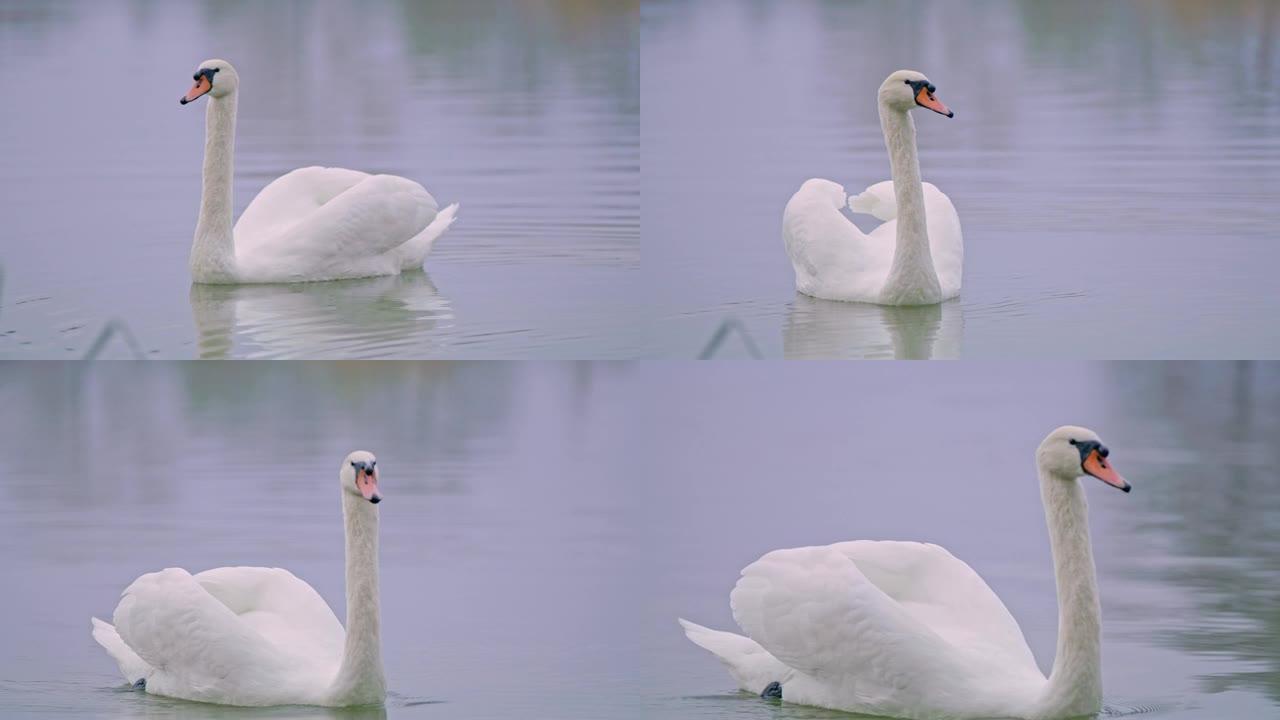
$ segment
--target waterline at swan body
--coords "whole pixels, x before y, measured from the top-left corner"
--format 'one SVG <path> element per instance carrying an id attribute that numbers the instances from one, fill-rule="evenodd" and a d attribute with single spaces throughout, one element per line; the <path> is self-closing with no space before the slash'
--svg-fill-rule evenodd
<path id="1" fill-rule="evenodd" d="M 891 164 L 892 180 L 878 183 L 849 198 L 843 186 L 830 180 L 812 179 L 806 181 L 785 206 L 783 221 L 783 241 L 794 269 L 797 291 L 822 299 L 890 305 L 931 305 L 960 295 L 963 264 L 963 239 L 958 215 L 950 199 L 933 185 L 921 182 L 912 109 L 920 106 L 951 118 L 955 114 L 934 97 L 935 86 L 920 72 L 902 69 L 888 76 L 878 92 L 879 113 Z M 841 212 L 847 207 L 854 212 L 870 214 L 884 223 L 865 234 Z"/>
<path id="2" fill-rule="evenodd" d="M 722 661 L 743 691 L 780 693 L 783 701 L 873 715 L 928 720 L 1004 717 L 1044 720 L 1096 714 L 1102 707 L 1101 656 L 1101 615 L 1081 476 L 1089 475 L 1128 493 L 1130 486 L 1109 464 L 1109 451 L 1091 430 L 1066 425 L 1048 434 L 1036 452 L 1042 500 L 1050 537 L 1059 603 L 1058 645 L 1051 673 L 1047 679 L 1038 667 L 1018 625 L 998 597 L 969 566 L 935 544 L 891 541 L 858 541 L 773 551 L 746 567 L 731 594 L 732 614 L 747 636 L 718 631 L 680 620 L 687 637 Z"/>
<path id="3" fill-rule="evenodd" d="M 308 584 L 281 568 L 224 567 L 193 574 L 177 567 L 143 575 L 125 590 L 110 624 L 93 617 L 93 636 L 117 662 L 126 680 L 152 694 L 211 703 L 244 706 L 300 705 L 343 706 L 378 704 L 385 700 L 385 683 L 381 656 L 378 592 L 378 472 L 373 454 L 359 450 L 345 458 L 340 474 L 346 543 L 347 624 L 345 630 L 323 599 Z"/>
<path id="4" fill-rule="evenodd" d="M 434 198 L 420 184 L 405 178 L 337 168 L 312 167 L 297 169 L 271 182 L 250 204 L 232 228 L 232 189 L 238 74 L 226 60 L 213 59 L 202 62 L 194 75 L 195 85 L 179 101 L 184 104 L 208 97 L 201 205 L 190 258 L 193 281 L 200 283 L 269 283 L 315 281 L 389 275 L 420 268 L 435 242 L 456 219 L 457 204 L 440 211 Z"/>

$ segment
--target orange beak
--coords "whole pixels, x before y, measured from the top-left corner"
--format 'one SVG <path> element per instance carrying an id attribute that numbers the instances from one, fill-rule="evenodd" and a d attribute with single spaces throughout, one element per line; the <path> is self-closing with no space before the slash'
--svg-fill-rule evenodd
<path id="1" fill-rule="evenodd" d="M 187 104 L 210 91 L 212 86 L 208 77 L 202 74 L 189 91 L 180 100 L 180 104 Z"/>
<path id="2" fill-rule="evenodd" d="M 377 470 L 370 471 L 358 471 L 356 480 L 357 486 L 364 498 L 372 503 L 376 504 L 380 502 L 381 498 L 378 492 L 377 481 Z"/>
<path id="3" fill-rule="evenodd" d="M 944 104 L 940 101 L 929 91 L 928 87 L 921 87 L 915 98 L 918 105 L 929 109 L 948 117 L 954 117 L 954 113 Z"/>
<path id="4" fill-rule="evenodd" d="M 1098 450 L 1094 449 L 1087 456 L 1082 465 L 1084 471 L 1088 474 L 1101 480 L 1106 483 L 1127 493 L 1131 490 L 1130 484 L 1119 475 L 1105 458 L 1100 454 Z"/>

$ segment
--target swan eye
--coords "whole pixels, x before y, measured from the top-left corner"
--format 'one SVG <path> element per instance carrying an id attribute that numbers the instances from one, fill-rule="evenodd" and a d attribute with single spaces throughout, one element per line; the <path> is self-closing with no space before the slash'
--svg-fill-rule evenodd
<path id="1" fill-rule="evenodd" d="M 1074 439 L 1069 439 L 1069 443 L 1074 446 L 1078 444 L 1077 440 L 1073 438 Z"/>
<path id="2" fill-rule="evenodd" d="M 904 84 L 908 85 L 912 85 L 912 81 L 910 80 L 904 80 Z"/>

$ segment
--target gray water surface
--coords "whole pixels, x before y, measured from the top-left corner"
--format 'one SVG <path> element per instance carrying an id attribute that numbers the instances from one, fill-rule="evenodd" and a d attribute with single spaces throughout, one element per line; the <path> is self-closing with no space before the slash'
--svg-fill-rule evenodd
<path id="1" fill-rule="evenodd" d="M 638 1 L 477 0 L 473 2 L 169 3 L 118 0 L 110 2 L 0 2 L 0 215 L 0 357 L 40 358 L 119 357 L 332 357 L 611 358 L 638 354 L 630 289 L 639 265 Z M 196 64 L 210 56 L 229 59 L 241 74 L 235 189 L 236 215 L 268 182 L 297 167 L 324 165 L 402 175 L 422 183 L 441 204 L 460 202 L 459 220 L 436 245 L 422 272 L 374 280 L 192 290 L 187 261 L 199 203 L 205 105 L 178 106 Z"/>
<path id="2" fill-rule="evenodd" d="M 643 659 L 641 684 L 655 689 L 646 705 L 652 718 L 712 719 L 850 718 L 739 693 L 718 660 L 685 639 L 675 620 L 680 616 L 714 628 L 736 630 L 727 601 L 740 569 L 769 550 L 855 539 L 919 540 L 938 543 L 972 566 L 999 595 L 1021 627 L 1043 671 L 1050 670 L 1056 643 L 1057 601 L 1033 452 L 1046 433 L 1062 424 L 1085 424 L 1098 432 L 1110 448 L 1112 462 L 1134 486 L 1130 495 L 1085 478 L 1103 614 L 1103 673 L 1106 714 L 1200 720 L 1276 717 L 1280 702 L 1280 483 L 1274 470 L 1280 463 L 1280 368 L 1272 365 L 962 363 L 937 365 L 803 366 L 718 365 L 714 371 L 647 367 L 639 424 L 644 430 L 632 479 L 650 526 L 643 568 L 651 593 L 637 629 Z"/>
<path id="3" fill-rule="evenodd" d="M 626 426 L 616 409 L 630 393 L 626 366 L 492 363 L 244 363 L 231 366 L 193 363 L 0 363 L 0 455 L 10 460 L 0 478 L 0 555 L 8 582 L 0 598 L 0 714 L 6 718 L 281 717 L 393 717 L 473 720 L 636 717 L 636 624 L 639 600 L 625 581 L 637 548 L 618 466 Z M 346 453 L 361 448 L 376 452 L 382 474 L 380 565 L 383 653 L 390 694 L 385 711 L 334 711 L 305 708 L 250 710 L 168 700 L 128 689 L 110 657 L 89 637 L 89 616 L 109 618 L 122 590 L 140 574 L 170 566 L 197 570 L 237 564 L 287 568 L 309 583 L 345 619 L 343 536 L 337 472 Z"/>
<path id="4" fill-rule="evenodd" d="M 1108 713 L 1191 720 L 1272 717 L 1280 707 L 1280 486 L 1280 365 L 996 363 L 782 366 L 669 364 L 353 363 L 132 364 L 0 363 L 0 556 L 9 582 L 0 597 L 0 707 L 5 717 L 332 716 L 315 709 L 233 710 L 165 700 L 126 689 L 113 663 L 90 637 L 88 617 L 110 615 L 121 590 L 139 574 L 171 565 L 196 570 L 230 564 L 285 566 L 307 581 L 344 617 L 343 564 L 336 466 L 352 448 L 373 449 L 383 470 L 381 569 L 389 716 L 474 720 L 497 718 L 833 718 L 841 715 L 767 702 L 736 690 L 718 661 L 683 638 L 676 617 L 732 630 L 727 596 L 742 567 L 771 549 L 855 539 L 908 539 L 940 543 L 979 572 L 1009 607 L 1044 670 L 1050 669 L 1056 638 L 1056 595 L 1032 451 L 1059 424 L 1078 422 L 1099 431 L 1134 490 L 1127 495 L 1092 481 L 1086 484 L 1103 612 L 1104 687 Z"/>
<path id="5" fill-rule="evenodd" d="M 1280 224 L 1280 3 L 1253 0 L 1140 2 L 904 1 L 900 2 L 655 0 L 642 8 L 643 267 L 652 302 L 651 355 L 694 358 L 726 319 L 740 321 L 764 355 L 791 357 L 1275 358 L 1280 355 L 1277 228 Z M 966 250 L 964 288 L 960 299 L 924 314 L 817 300 L 798 295 L 781 239 L 782 207 L 805 179 L 832 178 L 854 194 L 890 175 L 876 108 L 876 90 L 889 72 L 906 67 L 926 72 L 956 118 L 916 111 L 922 176 L 951 197 L 962 221 Z M 744 342 L 722 345 L 719 357 L 747 354 Z"/>

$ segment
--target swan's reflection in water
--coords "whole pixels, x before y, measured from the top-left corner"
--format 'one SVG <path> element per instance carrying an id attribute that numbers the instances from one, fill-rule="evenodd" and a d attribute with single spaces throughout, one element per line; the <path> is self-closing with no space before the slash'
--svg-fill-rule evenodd
<path id="1" fill-rule="evenodd" d="M 388 716 L 387 707 L 399 708 L 420 704 L 434 704 L 434 701 L 415 701 L 404 698 L 390 691 L 385 705 L 334 708 L 310 706 L 239 707 L 187 701 L 152 695 L 128 686 L 115 686 L 108 691 L 119 696 L 130 717 L 155 718 L 190 718 L 196 720 L 222 720 L 226 718 L 246 720 L 385 720 Z"/>
<path id="2" fill-rule="evenodd" d="M 375 357 L 405 354 L 406 347 L 419 356 L 429 355 L 447 342 L 438 331 L 453 326 L 453 312 L 448 300 L 440 294 L 425 272 L 415 271 L 395 276 L 328 282 L 267 285 L 191 285 L 190 301 L 197 334 L 198 357 L 205 359 L 237 357 L 264 358 Z"/>
<path id="3" fill-rule="evenodd" d="M 921 359 L 959 357 L 964 323 L 962 306 L 958 299 L 937 305 L 900 307 L 823 300 L 797 293 L 788 313 L 784 329 L 784 355 L 791 359 L 852 358 Z"/>

